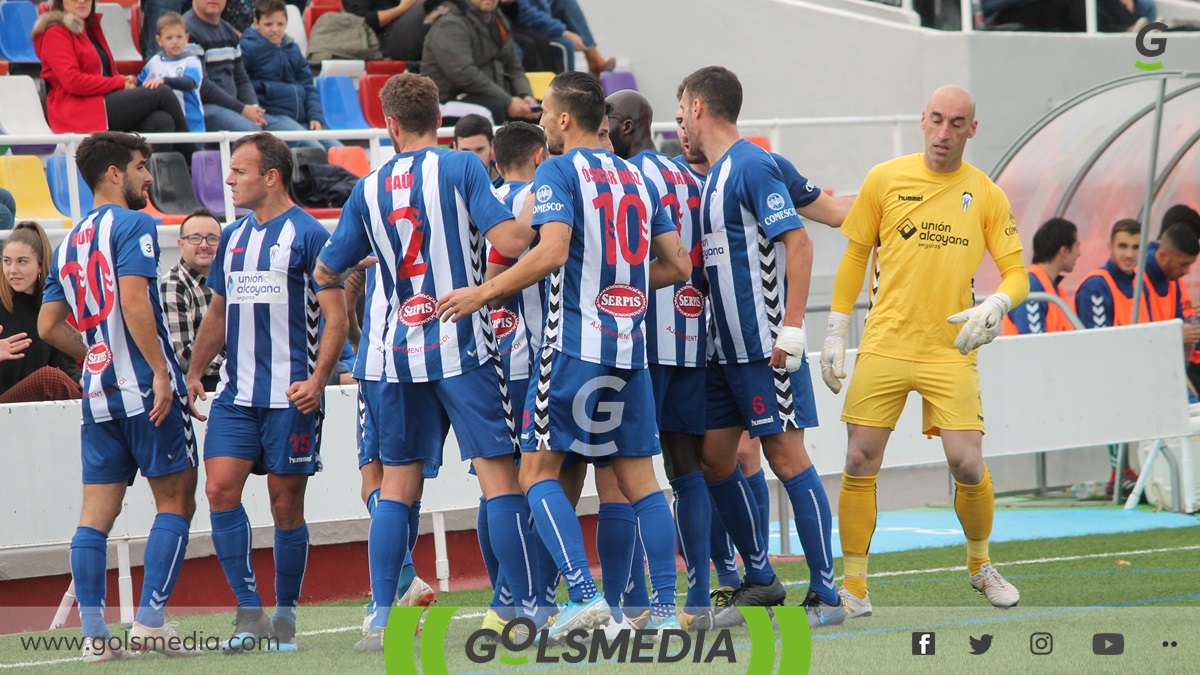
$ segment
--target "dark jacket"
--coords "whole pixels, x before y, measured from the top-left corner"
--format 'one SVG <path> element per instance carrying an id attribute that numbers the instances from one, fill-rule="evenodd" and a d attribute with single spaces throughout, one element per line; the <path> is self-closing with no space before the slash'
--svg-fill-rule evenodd
<path id="1" fill-rule="evenodd" d="M 511 27 L 500 11 L 491 12 L 487 23 L 479 12 L 462 0 L 431 0 L 425 4 L 430 29 L 425 40 L 422 57 L 422 73 L 430 77 L 438 87 L 442 103 L 463 94 L 488 96 L 499 100 L 519 96 L 533 96 L 511 36 Z"/>
<path id="2" fill-rule="evenodd" d="M 240 113 L 245 105 L 254 105 L 258 103 L 253 87 L 245 70 L 237 33 L 229 23 L 222 21 L 215 27 L 200 18 L 190 9 L 184 16 L 190 43 L 187 52 L 201 56 L 206 70 L 201 85 L 200 97 L 204 105 L 215 104 Z"/>
<path id="3" fill-rule="evenodd" d="M 307 61 L 296 43 L 285 34 L 281 45 L 276 46 L 263 37 L 253 26 L 243 33 L 240 44 L 244 63 L 260 105 L 270 114 L 289 117 L 304 125 L 314 120 L 325 124 L 319 96 Z"/>
<path id="4" fill-rule="evenodd" d="M 125 78 L 115 71 L 115 63 L 101 29 L 99 14 L 93 13 L 85 23 L 76 16 L 57 11 L 50 11 L 40 16 L 34 26 L 32 36 L 36 52 L 41 62 L 41 76 L 48 85 L 46 104 L 49 126 L 56 133 L 88 133 L 108 129 L 104 95 L 125 88 Z M 91 39 L 96 40 L 106 52 L 112 68 L 112 75 L 103 75 L 100 56 Z"/>
<path id="5" fill-rule="evenodd" d="M 0 394 L 6 391 L 34 372 L 45 366 L 52 366 L 64 372 L 73 380 L 78 381 L 81 374 L 76 360 L 55 348 L 39 337 L 37 322 L 41 304 L 40 295 L 13 292 L 13 309 L 10 313 L 0 302 L 0 324 L 3 328 L 0 337 L 7 337 L 24 332 L 32 340 L 32 344 L 24 351 L 24 358 L 0 362 Z"/>

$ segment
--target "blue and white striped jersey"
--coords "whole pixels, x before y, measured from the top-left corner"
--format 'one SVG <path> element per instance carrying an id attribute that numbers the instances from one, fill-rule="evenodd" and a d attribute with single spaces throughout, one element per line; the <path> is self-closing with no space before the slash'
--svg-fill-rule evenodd
<path id="1" fill-rule="evenodd" d="M 779 167 L 766 151 L 744 140 L 739 140 L 710 169 L 702 196 L 702 242 L 704 269 L 710 291 L 710 352 L 719 363 L 742 363 L 769 358 L 785 307 L 786 283 L 783 246 L 775 240 L 784 232 L 803 227 Z"/>
<path id="2" fill-rule="evenodd" d="M 167 363 L 173 387 L 184 396 L 183 380 L 162 313 L 157 278 L 160 253 L 154 221 L 146 214 L 106 204 L 94 210 L 72 228 L 55 252 L 43 293 L 43 302 L 66 300 L 74 324 L 81 332 L 87 351 L 83 371 L 83 424 L 135 417 L 153 405 L 153 371 L 134 341 L 124 321 L 120 301 L 118 278 L 125 276 L 141 276 L 150 280 L 147 290 L 154 313 L 159 346 Z"/>
<path id="3" fill-rule="evenodd" d="M 495 196 L 485 168 L 472 153 L 427 148 L 396 156 L 359 181 L 344 207 L 338 226 L 320 257 L 333 270 L 346 270 L 373 252 L 379 260 L 379 273 L 368 297 L 355 379 L 371 381 L 414 382 L 434 381 L 467 372 L 488 362 L 492 336 L 486 308 L 467 320 L 441 323 L 435 315 L 436 299 L 456 288 L 480 284 L 486 268 L 485 232 L 514 216 Z"/>
<path id="4" fill-rule="evenodd" d="M 648 306 L 648 287 L 650 242 L 653 237 L 676 230 L 666 209 L 662 208 L 659 194 L 636 166 L 604 150 L 578 148 L 539 165 L 535 176 L 533 225 L 537 228 L 548 222 L 563 222 L 573 227 L 568 262 L 551 275 L 547 298 L 547 319 L 544 344 L 580 360 L 626 369 L 641 369 L 647 365 L 643 324 Z"/>
<path id="5" fill-rule="evenodd" d="M 650 307 L 646 317 L 647 357 L 650 364 L 693 367 L 704 366 L 707 356 L 707 319 L 705 315 L 707 287 L 700 257 L 700 184 L 689 169 L 680 166 L 664 154 L 648 150 L 630 159 L 658 191 L 664 208 L 673 219 L 685 248 L 692 253 L 693 270 L 690 281 L 656 290 L 651 296 Z"/>
<path id="6" fill-rule="evenodd" d="M 540 348 L 545 322 L 545 297 L 546 281 L 542 280 L 524 289 L 505 305 L 491 313 L 492 328 L 495 335 L 506 378 L 510 380 L 522 380 L 531 377 L 535 360 L 533 356 Z M 497 189 L 497 195 L 513 213 L 520 213 L 532 193 L 533 183 L 510 181 Z M 493 250 L 489 260 L 510 266 L 514 261 L 506 259 Z"/>
<path id="7" fill-rule="evenodd" d="M 216 395 L 219 400 L 245 406 L 265 408 L 286 408 L 291 406 L 285 392 L 292 383 L 309 379 L 315 366 L 319 340 L 320 310 L 316 295 L 321 289 L 312 277 L 317 258 L 329 235 L 323 226 L 300 208 L 294 206 L 285 213 L 265 223 L 258 223 L 253 213 L 225 228 L 207 280 L 208 286 L 226 301 L 226 357 Z"/>

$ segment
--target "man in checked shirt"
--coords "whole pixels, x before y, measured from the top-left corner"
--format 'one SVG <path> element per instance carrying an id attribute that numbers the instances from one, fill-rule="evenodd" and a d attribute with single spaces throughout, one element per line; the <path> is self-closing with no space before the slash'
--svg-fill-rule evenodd
<path id="1" fill-rule="evenodd" d="M 221 228 L 214 215 L 206 209 L 201 208 L 188 215 L 181 224 L 178 244 L 182 258 L 161 280 L 161 296 L 165 319 L 170 332 L 174 351 L 185 373 L 190 363 L 194 342 L 202 320 L 211 302 L 212 292 L 205 283 L 220 240 Z M 220 376 L 220 370 L 225 358 L 223 351 L 208 365 L 201 380 L 206 391 L 214 391 Z"/>

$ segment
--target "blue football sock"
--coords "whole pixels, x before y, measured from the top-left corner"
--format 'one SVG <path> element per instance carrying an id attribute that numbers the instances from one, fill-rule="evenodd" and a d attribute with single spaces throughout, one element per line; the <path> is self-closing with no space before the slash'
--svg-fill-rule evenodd
<path id="1" fill-rule="evenodd" d="M 294 627 L 296 620 L 296 613 L 307 562 L 309 545 L 309 531 L 305 523 L 291 530 L 282 530 L 276 527 L 274 548 L 275 570 L 275 583 L 277 606 L 274 619 L 288 619 Z"/>
<path id="2" fill-rule="evenodd" d="M 766 541 L 769 543 L 770 527 L 770 495 L 764 468 L 756 473 L 745 478 L 755 498 L 757 509 L 756 525 Z"/>
<path id="3" fill-rule="evenodd" d="M 834 584 L 833 553 L 831 545 L 831 513 L 827 496 L 814 466 L 810 466 L 807 470 L 783 482 L 789 496 L 795 515 L 796 528 L 810 572 L 810 588 L 816 591 L 822 602 L 833 605 L 838 604 L 838 595 Z"/>
<path id="4" fill-rule="evenodd" d="M 635 518 L 635 529 L 634 544 L 628 581 L 624 593 L 624 606 L 636 611 L 640 614 L 650 607 L 651 602 L 646 582 L 646 554 L 640 537 L 636 536 L 636 515 Z"/>
<path id="5" fill-rule="evenodd" d="M 70 563 L 76 599 L 78 603 L 84 637 L 99 638 L 107 638 L 111 635 L 103 616 L 106 591 L 106 560 L 107 536 L 94 528 L 79 526 L 71 540 L 70 555 Z"/>
<path id="6" fill-rule="evenodd" d="M 189 523 L 182 515 L 169 513 L 158 513 L 155 518 L 148 538 L 144 555 L 144 581 L 136 621 L 144 626 L 156 628 L 162 626 L 164 621 L 164 606 L 172 591 L 185 558 L 189 535 Z"/>
<path id="7" fill-rule="evenodd" d="M 368 539 L 368 553 L 370 564 L 372 595 L 376 600 L 377 611 L 371 622 L 372 629 L 386 626 L 392 604 L 390 600 L 396 593 L 398 579 L 409 540 L 410 506 L 396 500 L 380 499 L 371 523 Z M 383 602 L 377 599 L 390 599 Z"/>
<path id="8" fill-rule="evenodd" d="M 368 511 L 369 515 L 373 515 L 379 499 L 381 491 L 380 488 L 375 488 L 369 495 L 365 504 Z"/>
<path id="9" fill-rule="evenodd" d="M 519 615 L 532 618 L 536 612 L 536 584 L 534 578 L 536 564 L 534 560 L 529 524 L 530 514 L 528 503 L 522 494 L 508 494 L 487 499 L 488 530 L 495 535 L 490 537 L 492 548 L 497 558 L 512 599 Z"/>
<path id="10" fill-rule="evenodd" d="M 498 576 L 494 591 L 493 599 L 490 608 L 495 611 L 504 621 L 510 621 L 516 619 L 516 608 L 514 602 L 513 596 L 503 572 L 501 571 Z"/>
<path id="11" fill-rule="evenodd" d="M 499 585 L 497 581 L 499 572 L 499 562 L 492 548 L 488 526 L 488 518 L 486 506 L 487 500 L 481 496 L 477 514 L 477 534 L 481 552 L 490 583 L 495 591 L 494 602 L 498 602 Z"/>
<path id="12" fill-rule="evenodd" d="M 708 488 L 728 533 L 743 558 L 747 583 L 768 584 L 774 578 L 775 573 L 768 559 L 765 536 L 757 526 L 757 506 L 751 490 L 740 469 L 736 467 L 733 472 L 726 480 L 709 484 Z"/>
<path id="13" fill-rule="evenodd" d="M 710 577 L 708 568 L 710 555 L 711 515 L 710 500 L 702 471 L 693 471 L 670 481 L 674 494 L 674 514 L 680 552 L 686 565 L 688 589 L 684 607 L 690 609 L 710 607 Z"/>
<path id="14" fill-rule="evenodd" d="M 571 601 L 576 603 L 589 601 L 597 592 L 587 561 L 582 532 L 575 512 L 558 481 L 554 479 L 546 479 L 528 488 L 527 499 L 539 532 L 560 573 L 566 581 Z"/>
<path id="15" fill-rule="evenodd" d="M 224 511 L 210 511 L 213 546 L 231 589 L 236 596 L 239 608 L 261 608 L 262 604 L 256 585 L 256 579 L 251 556 L 251 529 L 249 520 L 243 506 L 239 504 L 236 508 Z"/>
<path id="16" fill-rule="evenodd" d="M 557 565 L 546 546 L 536 525 L 531 529 L 532 541 L 531 545 L 533 549 L 537 575 L 535 580 L 538 605 L 547 615 L 557 613 L 556 595 L 559 577 Z"/>
<path id="17" fill-rule="evenodd" d="M 632 505 L 637 520 L 638 538 L 645 550 L 653 592 L 652 605 L 652 618 L 662 619 L 675 616 L 676 601 L 675 596 L 677 576 L 674 539 L 663 534 L 674 530 L 670 508 L 662 491 L 655 491 L 643 497 Z"/>
<path id="18" fill-rule="evenodd" d="M 615 502 L 602 502 L 599 506 L 596 535 L 596 547 L 602 574 L 603 594 L 610 608 L 614 622 L 620 622 L 624 616 L 622 610 L 622 599 L 630 577 L 636 531 L 636 519 L 632 506 L 627 503 Z"/>
<path id="19" fill-rule="evenodd" d="M 398 598 L 406 593 L 416 577 L 416 573 L 412 558 L 412 554 L 419 536 L 421 500 L 415 500 L 410 507 L 408 539 L 402 568 L 398 579 L 396 597 Z"/>
<path id="20" fill-rule="evenodd" d="M 709 502 L 711 518 L 710 545 L 710 558 L 717 575 L 719 585 L 736 589 L 741 585 L 741 577 L 738 571 L 736 557 L 736 551 L 722 521 L 710 494 Z"/>

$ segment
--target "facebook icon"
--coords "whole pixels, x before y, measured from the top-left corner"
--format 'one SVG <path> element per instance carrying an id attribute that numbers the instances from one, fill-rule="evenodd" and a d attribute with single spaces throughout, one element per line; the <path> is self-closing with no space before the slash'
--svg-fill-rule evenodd
<path id="1" fill-rule="evenodd" d="M 912 632 L 912 655 L 935 655 L 935 633 L 929 632 Z"/>

